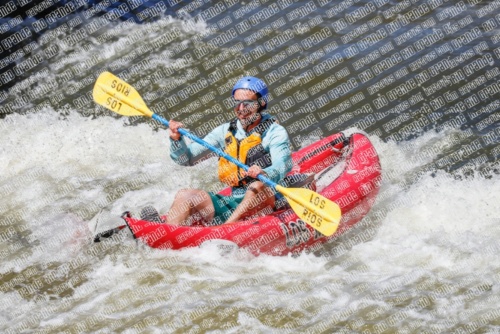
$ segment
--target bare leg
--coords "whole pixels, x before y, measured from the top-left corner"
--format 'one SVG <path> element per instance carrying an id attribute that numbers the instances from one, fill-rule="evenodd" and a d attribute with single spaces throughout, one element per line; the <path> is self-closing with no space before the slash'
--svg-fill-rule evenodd
<path id="1" fill-rule="evenodd" d="M 173 203 L 168 213 L 168 223 L 175 225 L 191 225 L 194 220 L 201 217 L 201 219 L 208 223 L 213 220 L 215 211 L 210 197 L 206 191 L 195 189 L 182 189 L 177 193 Z"/>
<path id="2" fill-rule="evenodd" d="M 261 211 L 266 211 L 270 212 L 274 208 L 275 202 L 275 198 L 272 189 L 266 186 L 260 181 L 256 181 L 250 185 L 246 192 L 242 202 L 235 210 L 225 223 L 230 223 L 238 221 L 243 218 L 254 214 L 258 214 L 260 210 Z M 264 213 L 260 215 L 266 215 Z"/>

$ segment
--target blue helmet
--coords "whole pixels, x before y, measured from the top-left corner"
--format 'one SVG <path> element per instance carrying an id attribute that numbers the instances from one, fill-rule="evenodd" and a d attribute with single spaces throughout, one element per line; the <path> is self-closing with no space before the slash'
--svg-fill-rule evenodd
<path id="1" fill-rule="evenodd" d="M 264 81 L 255 77 L 250 76 L 246 76 L 239 79 L 233 88 L 232 93 L 233 98 L 234 94 L 237 89 L 247 89 L 259 94 L 263 98 L 266 103 L 263 109 L 267 109 L 268 94 L 268 90 L 267 86 Z"/>

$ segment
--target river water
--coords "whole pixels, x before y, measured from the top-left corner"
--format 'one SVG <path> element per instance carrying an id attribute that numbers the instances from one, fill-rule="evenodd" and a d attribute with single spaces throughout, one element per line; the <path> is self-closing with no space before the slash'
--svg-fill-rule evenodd
<path id="1" fill-rule="evenodd" d="M 16 0 L 2 4 L 0 127 L 0 296 L 0 331 L 7 333 L 247 333 L 500 333 L 500 243 L 499 109 L 500 49 L 498 1 L 296 1 L 211 2 L 141 1 L 91 3 L 86 1 L 34 2 Z M 97 218 L 109 228 L 122 223 L 117 218 L 125 209 L 137 214 L 145 204 L 166 212 L 179 188 L 218 189 L 215 159 L 192 168 L 182 168 L 169 159 L 167 132 L 156 122 L 139 117 L 124 118 L 95 105 L 90 97 L 94 81 L 102 70 L 111 71 L 136 87 L 150 108 L 168 119 L 183 121 L 188 129 L 201 136 L 232 117 L 228 102 L 232 85 L 242 75 L 258 75 L 267 81 L 271 90 L 270 111 L 287 129 L 295 149 L 328 135 L 352 127 L 368 132 L 380 156 L 384 176 L 377 202 L 362 223 L 316 253 L 290 257 L 252 256 L 241 250 L 222 255 L 217 249 L 155 250 L 135 241 L 126 232 L 94 245 L 92 229 Z"/>

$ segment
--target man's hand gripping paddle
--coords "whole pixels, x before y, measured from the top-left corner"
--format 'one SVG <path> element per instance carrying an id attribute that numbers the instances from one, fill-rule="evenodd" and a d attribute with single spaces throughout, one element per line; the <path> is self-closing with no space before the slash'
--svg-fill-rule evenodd
<path id="1" fill-rule="evenodd" d="M 273 188 L 282 194 L 288 201 L 291 207 L 298 217 L 313 228 L 326 236 L 331 236 L 337 230 L 341 216 L 341 211 L 339 206 L 334 202 L 315 192 L 308 189 L 300 188 L 286 188 L 277 184 L 262 175 L 258 175 L 258 179 L 268 186 Z M 160 122 L 168 127 L 170 122 L 150 111 L 137 91 L 130 85 L 109 72 L 104 72 L 98 77 L 93 90 L 93 98 L 96 103 L 116 113 L 126 116 L 148 116 Z M 243 169 L 247 172 L 249 167 L 220 150 L 180 127 L 179 132 L 183 135 L 200 144 Z M 107 230 L 99 235 L 108 236 Z"/>

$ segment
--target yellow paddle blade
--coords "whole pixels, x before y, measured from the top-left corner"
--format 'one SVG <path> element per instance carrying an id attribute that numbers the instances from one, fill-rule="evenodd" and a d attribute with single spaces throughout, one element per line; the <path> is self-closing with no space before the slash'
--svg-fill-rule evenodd
<path id="1" fill-rule="evenodd" d="M 100 86 L 94 86 L 93 96 L 95 102 L 99 104 L 112 111 L 125 116 L 144 116 L 145 114 L 133 107 L 126 103 L 122 100 L 113 95 L 106 90 L 101 88 Z"/>
<path id="2" fill-rule="evenodd" d="M 308 189 L 300 188 L 285 188 L 277 184 L 276 189 L 286 197 L 290 205 L 299 218 L 319 232 L 326 236 L 330 236 L 334 234 L 338 227 L 341 216 L 341 209 L 336 203 L 319 194 Z"/>
<path id="3" fill-rule="evenodd" d="M 112 111 L 125 116 L 147 116 L 152 117 L 153 114 L 146 105 L 139 93 L 129 84 L 109 72 L 103 72 L 98 78 L 94 86 L 93 93 L 94 101 Z"/>

